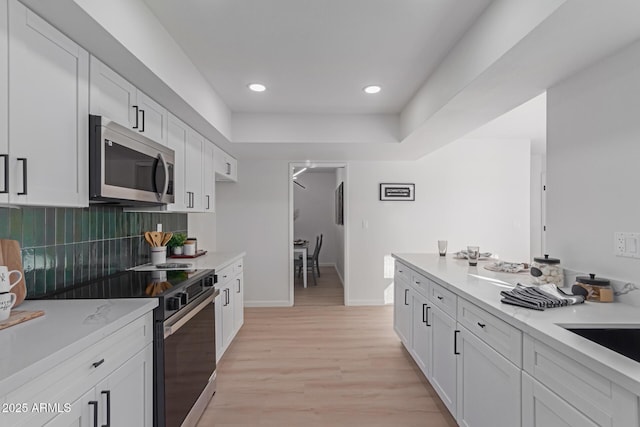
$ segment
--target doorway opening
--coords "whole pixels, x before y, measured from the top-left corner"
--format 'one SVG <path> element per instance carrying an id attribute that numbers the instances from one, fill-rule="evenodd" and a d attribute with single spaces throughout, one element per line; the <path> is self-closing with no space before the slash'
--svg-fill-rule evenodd
<path id="1" fill-rule="evenodd" d="M 311 162 L 289 163 L 289 217 L 290 301 L 292 305 L 311 305 L 315 306 L 348 305 L 348 252 L 347 248 L 348 204 L 347 163 Z"/>

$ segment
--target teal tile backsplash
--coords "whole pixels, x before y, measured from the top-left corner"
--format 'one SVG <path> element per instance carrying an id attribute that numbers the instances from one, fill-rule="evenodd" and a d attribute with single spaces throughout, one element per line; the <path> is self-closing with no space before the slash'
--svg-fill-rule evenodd
<path id="1" fill-rule="evenodd" d="M 124 212 L 122 208 L 94 206 L 87 208 L 0 208 L 0 238 L 19 240 L 22 250 L 22 258 L 28 298 L 64 288 L 102 276 L 119 272 L 134 266 L 149 262 L 149 249 L 143 235 L 144 231 L 154 231 L 157 223 L 162 223 L 164 231 L 187 233 L 187 214 L 167 213 Z"/>

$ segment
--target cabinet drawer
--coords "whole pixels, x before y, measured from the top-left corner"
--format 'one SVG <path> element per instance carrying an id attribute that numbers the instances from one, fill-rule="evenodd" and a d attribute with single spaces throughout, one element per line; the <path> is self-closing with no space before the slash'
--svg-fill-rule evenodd
<path id="1" fill-rule="evenodd" d="M 518 367 L 522 367 L 522 332 L 513 326 L 465 300 L 460 298 L 458 302 L 458 310 L 457 321 L 499 353 L 508 359 Z"/>
<path id="2" fill-rule="evenodd" d="M 226 284 L 234 275 L 234 265 L 232 264 L 216 272 L 218 278 L 218 282 L 221 286 L 222 285 Z"/>
<path id="3" fill-rule="evenodd" d="M 46 402 L 63 404 L 72 402 L 136 354 L 152 341 L 153 327 L 152 312 L 141 317 L 74 356 L 56 367 L 6 395 L 7 402 L 30 402 L 28 403 Z M 2 414 L 4 423 L 6 417 L 7 425 L 20 426 L 42 425 L 56 414 L 41 412 L 30 412 L 26 414 Z"/>
<path id="4" fill-rule="evenodd" d="M 430 280 L 422 275 L 412 271 L 411 278 L 411 282 L 414 287 L 423 295 L 428 297 L 429 294 Z"/>
<path id="5" fill-rule="evenodd" d="M 411 283 L 412 275 L 413 271 L 410 268 L 403 264 L 396 261 L 395 266 L 395 276 L 399 277 L 404 280 L 408 283 Z"/>
<path id="6" fill-rule="evenodd" d="M 577 409 L 600 426 L 615 426 L 638 425 L 638 398 L 634 395 L 593 370 L 525 334 L 523 349 L 523 368 L 530 375 Z"/>
<path id="7" fill-rule="evenodd" d="M 457 307 L 457 296 L 452 292 L 446 289 L 442 286 L 430 280 L 429 298 L 435 305 L 450 316 L 455 319 L 456 315 Z"/>
<path id="8" fill-rule="evenodd" d="M 234 275 L 237 275 L 243 272 L 243 260 L 242 258 L 240 259 L 235 261 L 233 265 L 233 271 Z"/>

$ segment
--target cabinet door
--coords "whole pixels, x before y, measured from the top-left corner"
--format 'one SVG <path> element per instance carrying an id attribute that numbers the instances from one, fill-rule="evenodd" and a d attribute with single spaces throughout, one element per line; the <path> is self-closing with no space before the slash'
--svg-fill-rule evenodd
<path id="1" fill-rule="evenodd" d="M 237 162 L 235 158 L 234 158 L 218 147 L 216 145 L 215 158 L 215 177 L 216 181 L 237 181 Z"/>
<path id="2" fill-rule="evenodd" d="M 91 114 L 103 116 L 120 124 L 126 127 L 133 128 L 136 124 L 136 120 L 140 120 L 136 117 L 136 107 L 137 89 L 130 83 L 95 57 L 91 56 L 90 61 L 90 110 Z"/>
<path id="3" fill-rule="evenodd" d="M 95 398 L 95 389 L 92 389 L 85 394 L 80 398 L 71 404 L 68 412 L 63 412 L 58 415 L 52 420 L 45 424 L 44 427 L 92 427 L 96 424 L 94 422 L 96 415 L 96 411 L 99 411 L 99 403 Z"/>
<path id="4" fill-rule="evenodd" d="M 396 275 L 394 281 L 394 329 L 407 349 L 411 349 L 411 320 L 412 316 L 410 295 L 409 294 L 410 290 L 409 286 L 400 276 Z"/>
<path id="5" fill-rule="evenodd" d="M 234 314 L 234 298 L 233 287 L 230 282 L 223 287 L 222 316 L 222 331 L 223 345 L 224 353 L 234 336 L 235 323 Z"/>
<path id="6" fill-rule="evenodd" d="M 96 386 L 96 395 L 99 402 L 99 425 L 128 426 L 152 427 L 153 421 L 153 349 L 150 343 L 141 351 L 127 361 Z"/>
<path id="7" fill-rule="evenodd" d="M 139 120 L 138 118 L 139 127 L 138 131 L 147 137 L 160 144 L 167 145 L 167 127 L 168 113 L 166 109 L 142 92 L 138 90 L 137 95 L 137 101 Z"/>
<path id="8" fill-rule="evenodd" d="M 431 344 L 432 337 L 431 306 L 427 298 L 411 290 L 412 309 L 413 313 L 412 320 L 412 343 L 411 352 L 417 364 L 428 379 L 431 376 L 430 372 Z"/>
<path id="9" fill-rule="evenodd" d="M 455 320 L 434 305 L 431 310 L 432 338 L 431 375 L 430 382 L 452 415 L 456 417 L 456 407 L 457 365 L 455 351 L 456 324 Z"/>
<path id="10" fill-rule="evenodd" d="M 194 131 L 189 129 L 187 136 L 185 163 L 187 202 L 187 211 L 201 212 L 203 204 L 202 189 L 203 177 L 202 179 L 203 159 L 202 153 L 203 151 L 204 138 Z"/>
<path id="11" fill-rule="evenodd" d="M 8 18 L 6 2 L 0 2 L 0 58 L 3 58 L 0 62 L 0 203 L 8 203 L 9 199 L 9 184 L 8 179 L 10 159 L 9 156 L 8 131 L 8 65 L 7 61 L 8 57 Z"/>
<path id="12" fill-rule="evenodd" d="M 10 0 L 9 7 L 9 110 L 10 192 L 10 202 L 18 204 L 79 207 L 88 206 L 88 89 L 89 57 L 86 51 L 15 0 Z"/>
<path id="13" fill-rule="evenodd" d="M 521 401 L 521 370 L 459 324 L 459 332 L 457 340 L 457 347 L 459 354 L 457 358 L 457 421 L 460 426 L 469 427 L 478 427 L 489 426 L 496 427 L 518 427 L 521 423 L 521 413 L 520 409 Z"/>
<path id="14" fill-rule="evenodd" d="M 596 427 L 598 425 L 577 410 L 546 387 L 538 382 L 523 371 L 522 376 L 522 427 Z"/>
<path id="15" fill-rule="evenodd" d="M 214 161 L 214 145 L 205 139 L 203 146 L 203 208 L 204 212 L 215 212 L 215 184 Z"/>
<path id="16" fill-rule="evenodd" d="M 243 295 L 244 291 L 243 276 L 244 275 L 240 274 L 235 276 L 232 283 L 233 287 L 232 289 L 234 293 L 233 298 L 234 327 L 234 331 L 237 333 L 243 324 L 244 320 L 244 308 Z"/>
<path id="17" fill-rule="evenodd" d="M 187 210 L 187 207 L 190 201 L 190 197 L 186 192 L 186 165 L 185 160 L 187 148 L 187 137 L 189 127 L 173 115 L 170 114 L 168 124 L 168 134 L 167 143 L 169 147 L 175 151 L 174 178 L 174 188 L 175 202 L 167 207 L 168 210 L 183 212 Z"/>

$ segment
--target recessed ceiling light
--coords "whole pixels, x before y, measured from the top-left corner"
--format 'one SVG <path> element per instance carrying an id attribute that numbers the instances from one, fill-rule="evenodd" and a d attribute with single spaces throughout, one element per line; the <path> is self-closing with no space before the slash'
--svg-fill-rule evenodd
<path id="1" fill-rule="evenodd" d="M 249 84 L 248 87 L 251 91 L 258 92 L 262 92 L 266 90 L 266 86 L 262 84 L 258 83 L 251 83 L 253 84 Z"/>
<path id="2" fill-rule="evenodd" d="M 376 85 L 370 85 L 363 88 L 363 91 L 368 94 L 375 94 L 381 91 L 381 87 Z"/>

